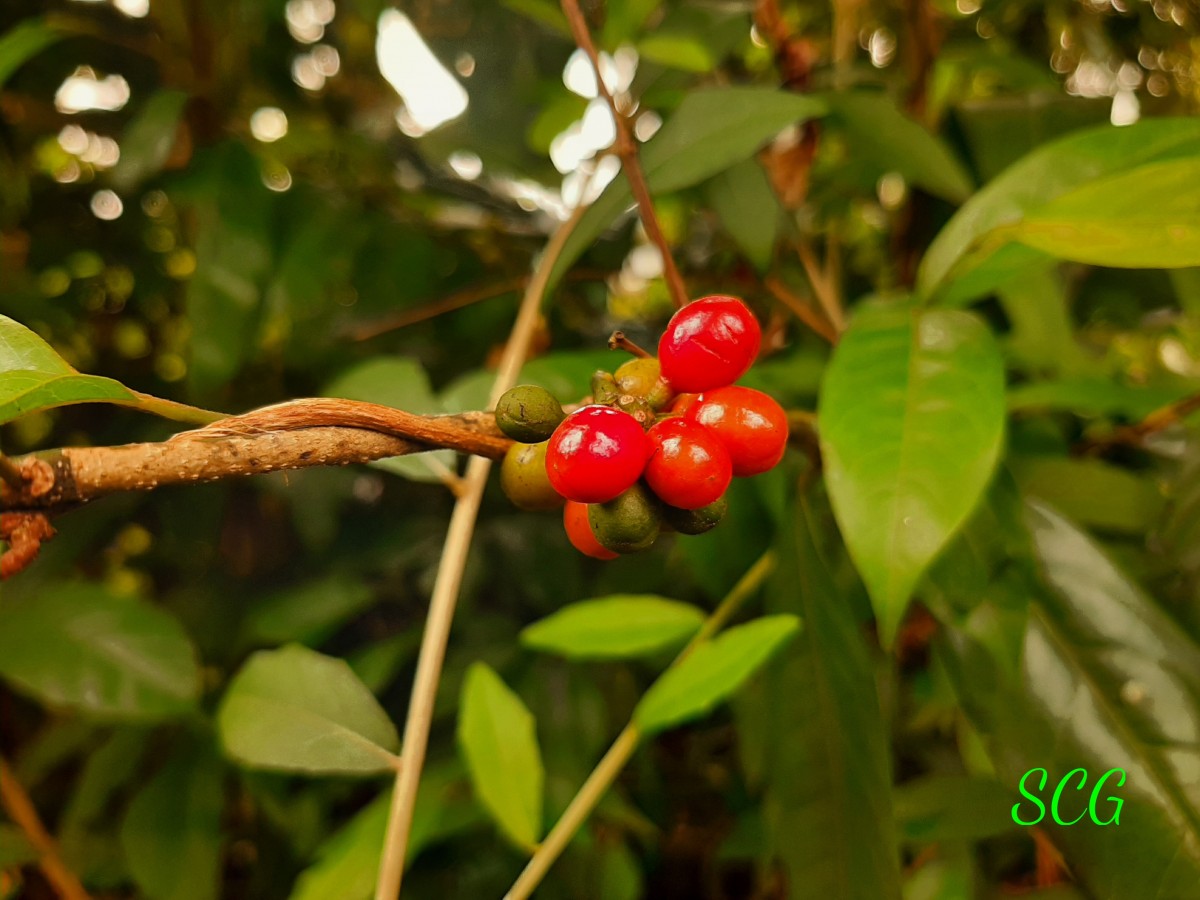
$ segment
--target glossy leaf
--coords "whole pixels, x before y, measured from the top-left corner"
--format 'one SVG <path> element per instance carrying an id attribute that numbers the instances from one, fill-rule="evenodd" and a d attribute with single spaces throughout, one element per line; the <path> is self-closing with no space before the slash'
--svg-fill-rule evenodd
<path id="1" fill-rule="evenodd" d="M 748 158 L 786 126 L 826 114 L 825 103 L 812 97 L 774 89 L 754 87 L 721 87 L 689 93 L 669 120 L 641 151 L 641 160 L 650 190 L 664 194 L 694 185 Z M 556 283 L 571 265 L 634 200 L 626 178 L 620 174 L 585 213 L 567 241 L 552 272 L 551 281 Z"/>
<path id="2" fill-rule="evenodd" d="M 833 897 L 849 900 L 888 900 L 899 897 L 900 871 L 891 800 L 890 749 L 871 659 L 852 606 L 838 590 L 813 540 L 822 525 L 810 499 L 798 498 L 793 516 L 780 533 L 778 547 L 779 566 L 768 587 L 766 605 L 770 611 L 799 615 L 805 623 L 799 636 L 764 673 L 760 715 L 765 727 L 764 812 L 771 853 L 782 861 L 788 882 L 788 896 L 800 900 L 822 900 Z"/>
<path id="3" fill-rule="evenodd" d="M 532 848 L 541 836 L 543 824 L 544 773 L 533 716 L 518 697 L 488 665 L 477 662 L 470 667 L 464 680 L 459 714 L 458 741 L 477 796 L 504 833 L 522 848 Z"/>
<path id="4" fill-rule="evenodd" d="M 819 405 L 821 445 L 833 507 L 848 549 L 870 593 L 884 643 L 890 644 L 921 575 L 974 509 L 987 484 L 999 456 L 1004 430 L 1004 372 L 1000 353 L 989 330 L 979 319 L 960 311 L 913 312 L 900 306 L 876 304 L 861 309 L 842 338 L 826 373 Z"/>
<path id="5" fill-rule="evenodd" d="M 645 694 L 634 710 L 633 721 L 644 732 L 653 733 L 682 724 L 705 715 L 728 698 L 794 636 L 800 627 L 799 619 L 791 614 L 764 617 L 730 629 L 698 647 L 681 662 L 664 673 Z"/>
<path id="6" fill-rule="evenodd" d="M 1124 769 L 1127 782 L 1118 787 L 1115 775 L 1097 798 L 1097 817 L 1104 822 L 1119 811 L 1109 796 L 1120 797 L 1119 825 L 1055 826 L 1048 811 L 1042 825 L 1063 853 L 1075 877 L 1090 895 L 1109 900 L 1139 895 L 1185 900 L 1200 882 L 1200 783 L 1194 778 L 1200 714 L 1200 648 L 1084 534 L 1049 507 L 1033 505 L 1027 517 L 1047 589 L 1035 595 L 1017 678 L 1004 674 L 980 640 L 952 627 L 941 651 L 968 716 L 983 735 L 1001 781 L 1013 785 L 1032 767 L 1045 767 L 1053 784 L 1078 765 L 1090 773 L 1084 792 L 1067 790 L 1060 813 L 1068 821 L 1085 811 L 1097 779 L 1112 768 Z M 1024 814 L 1033 816 L 1037 808 L 1025 800 Z M 1051 801 L 1049 789 L 1040 798 L 1047 807 Z"/>
<path id="7" fill-rule="evenodd" d="M 13 74 L 27 61 L 63 37 L 63 33 L 39 18 L 31 18 L 18 23 L 0 37 L 0 86 L 4 85 Z"/>
<path id="8" fill-rule="evenodd" d="M 1174 268 L 1200 265 L 1200 208 L 1193 193 L 1200 178 L 1200 154 L 1192 157 L 1157 162 L 1097 180 L 1057 198 L 1027 216 L 1016 228 L 1015 235 L 1020 242 L 1064 259 L 1112 267 L 1151 268 Z"/>
<path id="9" fill-rule="evenodd" d="M 217 717 L 218 729 L 227 754 L 247 767 L 321 774 L 370 774 L 385 771 L 397 764 L 398 734 L 382 708 L 345 662 L 294 644 L 274 651 L 261 651 L 251 656 L 226 689 Z"/>
<path id="10" fill-rule="evenodd" d="M 160 900 L 214 900 L 218 896 L 222 838 L 221 823 L 224 804 L 223 767 L 212 748 L 202 741 L 177 752 L 158 773 L 153 776 L 135 796 L 121 825 L 121 843 L 135 881 L 145 895 Z"/>
<path id="11" fill-rule="evenodd" d="M 929 299 L 947 288 L 950 282 L 972 274 L 974 296 L 986 292 L 994 282 L 994 268 L 1011 249 L 1002 246 L 1016 235 L 1013 227 L 1056 200 L 1092 182 L 1155 162 L 1196 156 L 1196 147 L 1200 139 L 1200 120 L 1182 118 L 1151 118 L 1123 128 L 1105 127 L 1080 131 L 1041 147 L 1012 166 L 972 197 L 940 232 L 924 256 L 918 276 L 918 291 Z"/>
<path id="12" fill-rule="evenodd" d="M 51 707 L 66 707 L 103 718 L 160 719 L 181 715 L 192 708 L 201 688 L 195 652 L 179 623 L 166 612 L 137 600 L 114 597 L 96 584 L 55 584 L 36 593 L 0 604 L 0 677 Z"/>
<path id="13" fill-rule="evenodd" d="M 723 227 L 750 261 L 761 271 L 766 271 L 771 262 L 780 225 L 781 207 L 762 167 L 753 160 L 747 160 L 731 167 L 708 183 L 707 193 L 709 202 L 720 218 Z"/>
<path id="14" fill-rule="evenodd" d="M 524 629 L 521 634 L 522 643 L 531 648 L 576 659 L 603 658 L 619 659 L 649 655 L 680 644 L 698 630 L 704 621 L 704 612 L 691 605 L 651 595 L 615 595 L 575 603 Z"/>
<path id="15" fill-rule="evenodd" d="M 965 167 L 940 138 L 903 113 L 886 93 L 856 91 L 825 95 L 832 117 L 842 125 L 857 154 L 867 157 L 886 172 L 897 172 L 913 184 L 935 195 L 957 203 L 963 202 L 973 191 L 972 179 Z"/>

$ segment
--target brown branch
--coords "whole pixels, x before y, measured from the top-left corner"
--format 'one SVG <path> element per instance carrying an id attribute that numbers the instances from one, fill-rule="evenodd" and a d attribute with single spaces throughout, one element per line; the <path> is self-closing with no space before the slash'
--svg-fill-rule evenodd
<path id="1" fill-rule="evenodd" d="M 832 344 L 836 344 L 838 339 L 838 332 L 814 308 L 792 292 L 778 277 L 768 276 L 763 282 L 771 293 L 813 331 Z"/>
<path id="2" fill-rule="evenodd" d="M 328 465 L 344 465 L 444 448 L 499 459 L 512 443 L 497 430 L 491 413 L 471 412 L 447 416 L 426 417 L 370 403 L 331 399 L 305 399 L 272 406 L 179 434 L 164 442 L 107 447 L 62 448 L 17 461 L 30 474 L 22 490 L 0 487 L 0 508 L 15 511 L 63 510 L 114 492 L 151 490 L 164 485 L 197 483 L 282 470 Z"/>
<path id="3" fill-rule="evenodd" d="M 675 306 L 680 309 L 689 302 L 687 288 L 678 270 L 654 208 L 652 198 L 638 158 L 637 145 L 626 116 L 621 112 L 603 79 L 599 57 L 585 18 L 577 0 L 562 0 L 561 5 L 577 44 L 588 56 L 594 69 L 598 93 L 606 102 L 614 119 L 616 134 L 614 145 L 638 206 L 643 225 L 650 240 L 659 250 L 662 257 L 664 277 Z"/>
<path id="4" fill-rule="evenodd" d="M 0 756 L 0 804 L 14 823 L 19 827 L 39 855 L 38 865 L 46 879 L 63 900 L 90 900 L 89 895 L 77 877 L 63 862 L 56 843 L 43 824 L 32 802 L 7 761 Z"/>
<path id="5" fill-rule="evenodd" d="M 1153 411 L 1136 424 L 1119 428 L 1108 435 L 1086 442 L 1081 451 L 1086 454 L 1095 453 L 1116 445 L 1138 446 L 1149 436 L 1173 426 L 1192 414 L 1200 410 L 1200 394 L 1193 394 Z"/>
<path id="6" fill-rule="evenodd" d="M 607 344 L 611 350 L 623 350 L 638 358 L 651 358 L 653 355 L 627 337 L 624 332 L 619 330 L 612 333 Z"/>
<path id="7" fill-rule="evenodd" d="M 798 255 L 816 297 L 830 323 L 838 334 L 845 330 L 845 322 L 841 300 L 829 272 L 819 264 L 811 245 L 803 238 L 796 242 Z"/>

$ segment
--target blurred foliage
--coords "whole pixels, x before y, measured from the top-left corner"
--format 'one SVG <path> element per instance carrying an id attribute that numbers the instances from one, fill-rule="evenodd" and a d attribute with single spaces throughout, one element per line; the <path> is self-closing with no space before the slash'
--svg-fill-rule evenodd
<path id="1" fill-rule="evenodd" d="M 661 220 L 692 292 L 743 295 L 765 322 L 766 356 L 745 380 L 795 409 L 818 410 L 822 472 L 812 441 L 773 474 L 733 485 L 729 518 L 715 532 L 602 565 L 573 552 L 555 515 L 518 513 L 489 485 L 462 590 L 409 850 L 406 897 L 497 898 L 631 715 L 654 733 L 536 895 L 547 900 L 1070 897 L 1196 900 L 1200 885 L 1200 435 L 1177 422 L 1133 446 L 1106 438 L 1200 387 L 1200 12 L 1183 0 L 779 0 L 610 0 L 583 4 L 635 126 Z M 406 0 L 395 10 L 376 0 L 21 0 L 0 4 L 0 315 L 0 446 L 6 452 L 163 439 L 178 426 L 130 410 L 151 396 L 231 413 L 298 396 L 351 396 L 429 413 L 481 408 L 522 281 L 566 207 L 616 173 L 613 158 L 580 146 L 606 130 L 554 0 Z M 95 897 L 365 899 L 373 892 L 392 764 L 452 495 L 441 484 L 456 459 L 447 453 L 110 498 L 66 515 L 35 565 L 0 587 L 0 749 Z M 569 244 L 524 377 L 577 401 L 593 369 L 617 365 L 602 341 L 616 327 L 650 346 L 671 309 L 621 175 L 600 194 Z M 1017 827 L 1009 814 L 1022 773 L 1127 770 L 1121 826 Z M 421 54 L 381 40 L 409 22 L 469 97 L 464 111 L 436 128 L 420 126 L 420 88 L 395 88 L 382 76 Z M 779 563 L 753 614 L 656 684 L 670 653 L 769 547 Z M 53 897 L 19 828 L 0 818 L 0 897 Z M 794 315 L 797 303 L 818 311 L 823 289 L 844 304 L 852 324 L 836 354 Z"/>

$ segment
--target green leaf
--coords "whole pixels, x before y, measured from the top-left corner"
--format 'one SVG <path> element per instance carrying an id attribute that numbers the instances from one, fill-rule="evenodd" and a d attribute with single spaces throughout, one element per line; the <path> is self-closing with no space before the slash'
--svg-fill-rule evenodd
<path id="1" fill-rule="evenodd" d="M 1178 389 L 1160 388 L 1121 383 L 1106 378 L 1081 376 L 1044 381 L 1032 382 L 1013 387 L 1008 393 L 1007 405 L 1011 412 L 1038 410 L 1064 410 L 1083 417 L 1118 416 L 1140 419 L 1157 409 L 1181 399 L 1187 393 Z"/>
<path id="2" fill-rule="evenodd" d="M 781 211 L 777 198 L 762 167 L 752 160 L 746 160 L 731 167 L 710 181 L 707 187 L 708 201 L 719 216 L 723 227 L 750 261 L 761 271 L 765 272 L 771 264 L 779 231 Z"/>
<path id="3" fill-rule="evenodd" d="M 296 644 L 272 651 L 261 651 L 251 656 L 227 688 L 217 716 L 217 724 L 226 753 L 246 766 L 318 774 L 370 774 L 384 771 L 397 765 L 398 734 L 382 708 L 343 660 L 326 656 Z"/>
<path id="4" fill-rule="evenodd" d="M 1026 156 L 974 195 L 940 232 L 925 254 L 918 275 L 918 292 L 926 298 L 934 298 L 954 282 L 971 273 L 974 297 L 986 292 L 996 283 L 995 271 L 1014 248 L 1003 246 L 1017 233 L 1014 226 L 1048 206 L 1052 201 L 1092 182 L 1155 162 L 1196 156 L 1196 147 L 1200 139 L 1200 121 L 1193 118 L 1148 118 L 1126 127 L 1103 127 L 1081 131 L 1047 145 Z"/>
<path id="5" fill-rule="evenodd" d="M 139 601 L 113 596 L 96 584 L 56 584 L 38 592 L 36 597 L 23 597 L 0 605 L 0 676 L 48 705 L 70 707 L 98 717 L 132 719 L 160 719 L 179 715 L 192 709 L 201 687 L 195 651 L 177 621 L 166 612 Z"/>
<path id="6" fill-rule="evenodd" d="M 1050 456 L 1013 459 L 1012 471 L 1023 492 L 1046 501 L 1080 523 L 1097 528 L 1139 535 L 1147 534 L 1158 520 L 1164 506 L 1162 495 L 1153 480 L 1096 459 L 1078 459 Z"/>
<path id="7" fill-rule="evenodd" d="M 893 798 L 896 820 L 904 840 L 914 843 L 926 843 L 981 840 L 1017 830 L 1011 815 L 1012 806 L 1019 798 L 1013 789 L 994 779 L 952 774 L 935 774 L 922 777 L 896 787 Z"/>
<path id="8" fill-rule="evenodd" d="M 17 826 L 6 823 L 0 822 L 0 870 L 6 870 L 37 861 L 39 854 Z"/>
<path id="9" fill-rule="evenodd" d="M 637 47 L 640 56 L 647 60 L 659 63 L 665 66 L 689 72 L 702 73 L 711 71 L 717 63 L 707 45 L 692 34 L 656 31 L 638 42 Z"/>
<path id="10" fill-rule="evenodd" d="M 342 373 L 322 390 L 325 396 L 372 402 L 422 415 L 441 414 L 444 409 L 432 390 L 429 379 L 420 363 L 410 358 L 378 356 L 357 365 Z M 438 470 L 431 466 L 431 461 L 448 469 L 453 469 L 455 457 L 453 451 L 436 451 L 410 456 L 396 457 L 375 462 L 373 466 L 413 480 L 434 483 L 443 480 Z"/>
<path id="11" fill-rule="evenodd" d="M 914 312 L 895 305 L 873 304 L 859 309 L 835 352 L 824 381 L 819 405 L 821 446 L 834 511 L 849 550 L 870 594 L 885 645 L 892 641 L 917 582 L 935 557 L 970 515 L 990 479 L 1001 449 L 1004 427 L 1004 368 L 997 344 L 988 329 L 978 318 L 961 311 Z"/>
<path id="12" fill-rule="evenodd" d="M 521 634 L 521 642 L 531 648 L 576 659 L 609 659 L 632 658 L 651 654 L 682 643 L 699 629 L 705 618 L 702 611 L 691 605 L 651 595 L 613 595 L 572 604 L 525 628 Z"/>
<path id="13" fill-rule="evenodd" d="M 851 603 L 838 590 L 814 541 L 831 526 L 827 509 L 820 520 L 808 499 L 801 497 L 779 535 L 777 547 L 779 565 L 768 586 L 765 605 L 770 612 L 799 614 L 805 624 L 798 639 L 764 673 L 756 715 L 765 725 L 764 814 L 770 852 L 781 860 L 788 877 L 788 896 L 800 900 L 892 900 L 899 896 L 899 859 L 891 803 L 891 777 L 888 735 L 876 688 L 874 667 Z"/>
<path id="14" fill-rule="evenodd" d="M 1097 801 L 1097 816 L 1106 821 L 1116 812 L 1109 795 L 1123 799 L 1118 826 L 1099 826 L 1086 819 L 1074 827 L 1058 826 L 1048 811 L 1040 825 L 1063 852 L 1074 876 L 1088 895 L 1108 900 L 1145 895 L 1182 900 L 1192 896 L 1200 879 L 1200 782 L 1195 777 L 1196 722 L 1200 720 L 1200 649 L 1090 538 L 1048 507 L 1031 504 L 1027 518 L 1047 588 L 1034 594 L 1020 671 L 1011 678 L 979 639 L 950 626 L 938 648 L 967 715 L 982 735 L 1001 782 L 1015 788 L 1024 774 L 1035 767 L 1045 768 L 1053 786 L 1074 767 L 1084 767 L 1089 776 L 1084 792 L 1066 790 L 1061 813 L 1069 821 L 1083 811 L 1100 775 L 1117 767 L 1127 772 L 1123 788 L 1112 778 Z M 1050 785 L 1038 794 L 1047 807 L 1051 801 Z M 1037 811 L 1027 799 L 1021 808 L 1028 817 Z M 1037 789 L 1036 776 L 1027 787 Z"/>
<path id="15" fill-rule="evenodd" d="M 127 127 L 120 140 L 120 159 L 110 176 L 117 190 L 128 191 L 159 172 L 167 159 L 175 142 L 178 124 L 183 114 L 188 97 L 186 93 L 174 90 L 159 90 L 150 97 Z"/>
<path id="16" fill-rule="evenodd" d="M 134 880 L 145 895 L 160 900 L 214 900 L 218 895 L 221 855 L 221 821 L 224 804 L 223 765 L 208 744 L 191 739 L 135 796 L 121 825 L 120 840 Z"/>
<path id="17" fill-rule="evenodd" d="M 507 836 L 522 848 L 531 849 L 541 836 L 543 823 L 544 772 L 533 715 L 492 669 L 483 662 L 475 662 L 468 670 L 463 684 L 458 727 L 458 742 L 477 796 Z"/>
<path id="18" fill-rule="evenodd" d="M 20 22 L 0 36 L 0 86 L 4 85 L 13 74 L 27 61 L 63 37 L 63 33 L 48 24 L 41 18 L 31 18 Z"/>
<path id="19" fill-rule="evenodd" d="M 379 868 L 379 858 L 384 842 L 390 803 L 390 792 L 383 792 L 322 844 L 313 863 L 301 873 L 288 900 L 367 900 L 372 896 Z M 460 764 L 428 764 L 423 773 L 414 811 L 406 858 L 407 867 L 424 848 L 475 826 L 483 821 L 481 812 L 471 799 Z"/>
<path id="20" fill-rule="evenodd" d="M 646 144 L 640 158 L 651 191 L 664 194 L 694 185 L 748 158 L 786 126 L 825 115 L 826 105 L 815 98 L 781 90 L 756 87 L 723 87 L 690 92 L 658 133 Z M 632 202 L 632 194 L 625 176 L 619 175 L 584 214 L 565 244 L 550 276 L 554 284 Z"/>
<path id="21" fill-rule="evenodd" d="M 703 716 L 727 699 L 779 649 L 795 636 L 800 627 L 800 620 L 791 614 L 764 617 L 730 629 L 698 647 L 681 662 L 664 673 L 644 695 L 634 710 L 633 721 L 645 733 L 654 733 Z"/>
<path id="22" fill-rule="evenodd" d="M 1200 265 L 1200 204 L 1195 189 L 1200 180 L 1200 156 L 1156 162 L 1089 183 L 1072 192 L 1059 197 L 1027 216 L 1014 230 L 1017 241 L 1064 259 L 1112 267 L 1151 268 L 1180 268 Z"/>
<path id="23" fill-rule="evenodd" d="M 373 592 L 359 579 L 345 576 L 334 575 L 282 591 L 255 603 L 243 621 L 242 626 L 244 640 L 253 643 L 277 644 L 292 641 L 312 645 L 319 644 L 333 633 L 341 623 L 370 606 L 374 599 Z"/>
<path id="24" fill-rule="evenodd" d="M 871 160 L 885 172 L 897 172 L 910 182 L 932 194 L 960 204 L 972 193 L 974 186 L 970 175 L 962 163 L 940 138 L 903 113 L 888 95 L 880 92 L 846 92 L 823 95 L 831 114 L 845 129 L 854 154 Z"/>

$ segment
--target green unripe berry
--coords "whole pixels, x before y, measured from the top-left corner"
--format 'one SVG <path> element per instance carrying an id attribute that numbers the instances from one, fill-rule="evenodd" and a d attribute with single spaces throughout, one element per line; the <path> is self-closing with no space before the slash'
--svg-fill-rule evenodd
<path id="1" fill-rule="evenodd" d="M 506 453 L 501 465 L 500 478 L 501 487 L 506 495 L 518 508 L 529 511 L 552 510 L 560 508 L 566 501 L 551 486 L 546 470 L 546 453 L 548 441 L 534 444 L 514 444 Z"/>
<path id="2" fill-rule="evenodd" d="M 588 520 L 596 539 L 606 548 L 618 553 L 630 553 L 642 551 L 653 545 L 659 533 L 662 519 L 661 505 L 648 489 L 638 483 L 608 503 L 588 505 Z"/>
<path id="3" fill-rule="evenodd" d="M 614 374 L 618 393 L 645 401 L 651 409 L 656 411 L 666 406 L 674 396 L 671 386 L 661 377 L 661 369 L 658 359 L 651 357 L 631 359 L 619 367 Z"/>
<path id="4" fill-rule="evenodd" d="M 597 370 L 593 375 L 591 381 L 591 390 L 594 403 L 602 405 L 611 405 L 616 402 L 619 392 L 613 375 L 603 370 Z"/>
<path id="5" fill-rule="evenodd" d="M 724 496 L 708 505 L 694 510 L 686 510 L 664 505 L 662 512 L 665 524 L 682 534 L 689 535 L 697 535 L 708 531 L 715 527 L 724 516 L 728 508 L 728 501 Z"/>
<path id="6" fill-rule="evenodd" d="M 496 407 L 495 414 L 497 425 L 504 434 L 517 441 L 528 444 L 533 444 L 548 440 L 565 416 L 563 409 L 555 397 L 543 388 L 533 385 L 521 385 L 510 389 L 502 395 Z"/>

